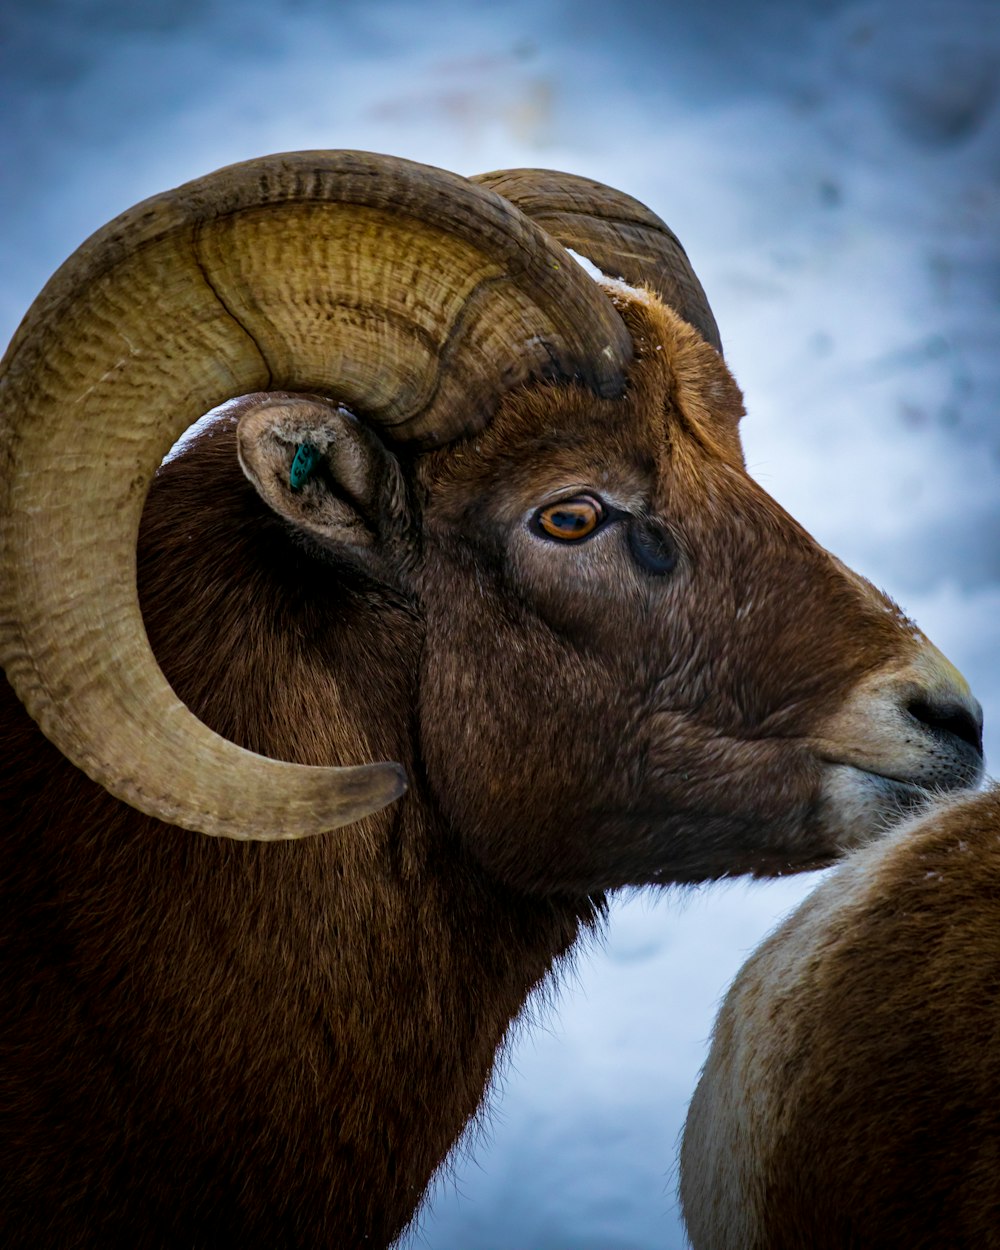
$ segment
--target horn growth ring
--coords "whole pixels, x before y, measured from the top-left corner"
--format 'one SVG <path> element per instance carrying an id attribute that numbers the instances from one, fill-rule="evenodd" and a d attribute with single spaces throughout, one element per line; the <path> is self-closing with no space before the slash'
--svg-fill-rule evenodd
<path id="1" fill-rule="evenodd" d="M 248 753 L 208 730 L 174 695 L 150 652 L 136 593 L 136 540 L 143 503 L 157 465 L 182 432 L 205 411 L 234 396 L 267 389 L 318 391 L 345 403 L 395 441 L 435 446 L 484 425 L 503 390 L 536 376 L 576 378 L 604 396 L 620 393 L 631 348 L 625 328 L 609 302 L 545 232 L 497 194 L 440 170 L 366 153 L 287 154 L 233 166 L 138 205 L 90 238 L 54 276 L 28 312 L 0 367 L 0 660 L 25 707 L 62 752 L 117 797 L 171 823 L 227 837 L 265 839 L 305 836 L 353 821 L 397 798 L 406 785 L 396 763 L 335 770 L 287 764 Z"/>
<path id="2" fill-rule="evenodd" d="M 663 301 L 700 333 L 721 355 L 722 347 L 717 324 L 703 289 L 677 236 L 656 214 L 631 196 L 591 179 L 550 170 L 516 169 L 479 175 L 472 180 L 494 190 L 534 220 L 563 245 L 586 257 L 609 277 L 619 277 L 634 286 L 648 285 Z"/>

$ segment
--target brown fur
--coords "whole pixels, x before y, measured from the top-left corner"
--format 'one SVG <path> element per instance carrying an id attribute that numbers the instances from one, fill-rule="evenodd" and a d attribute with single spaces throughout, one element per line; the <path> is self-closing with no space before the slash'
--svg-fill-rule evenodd
<path id="1" fill-rule="evenodd" d="M 690 1113 L 683 1154 L 685 1211 L 696 1250 L 827 1250 L 891 1250 L 985 1250 L 1000 1243 L 1000 792 L 995 790 L 948 802 L 854 857 L 821 886 L 748 962 L 731 990 L 716 1027 L 713 1049 Z"/>
<path id="2" fill-rule="evenodd" d="M 819 802 L 822 766 L 809 749 L 809 732 L 863 675 L 913 649 L 910 626 L 826 554 L 744 474 L 737 438 L 740 396 L 716 354 L 666 309 L 638 304 L 623 310 L 640 351 L 626 399 L 600 402 L 578 387 L 534 387 L 507 398 L 491 428 L 468 443 L 400 462 L 413 506 L 409 547 L 391 583 L 298 537 L 263 504 L 236 464 L 233 423 L 220 425 L 162 470 L 148 501 L 139 547 L 140 593 L 151 642 L 169 681 L 201 719 L 236 742 L 276 757 L 319 764 L 401 760 L 412 786 L 405 800 L 355 826 L 303 843 L 234 843 L 169 828 L 122 806 L 76 771 L 43 739 L 5 687 L 0 775 L 4 1045 L 0 1223 L 7 1247 L 384 1247 L 406 1226 L 433 1173 L 478 1107 L 511 1020 L 616 886 L 805 867 L 836 853 Z M 677 569 L 662 578 L 638 570 L 619 524 L 574 550 L 535 540 L 521 522 L 547 493 L 568 483 L 629 497 L 651 531 L 668 532 L 681 550 Z"/>

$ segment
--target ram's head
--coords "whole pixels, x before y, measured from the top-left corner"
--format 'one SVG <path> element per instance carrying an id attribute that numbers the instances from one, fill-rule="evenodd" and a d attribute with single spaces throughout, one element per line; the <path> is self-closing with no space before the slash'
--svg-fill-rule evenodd
<path id="1" fill-rule="evenodd" d="M 181 826 L 234 837 L 294 837 L 346 824 L 399 798 L 403 771 L 391 763 L 311 768 L 250 754 L 211 732 L 177 700 L 152 659 L 136 594 L 135 541 L 150 478 L 183 429 L 209 409 L 235 396 L 239 462 L 262 500 L 331 571 L 350 567 L 377 592 L 404 600 L 419 638 L 415 707 L 400 707 L 434 802 L 485 865 L 520 887 L 584 893 L 620 884 L 794 869 L 823 862 L 926 792 L 975 782 L 980 770 L 978 708 L 958 674 L 887 599 L 825 552 L 746 474 L 738 441 L 741 396 L 723 362 L 714 320 L 681 246 L 658 218 L 626 196 L 581 179 L 529 170 L 468 180 L 408 162 L 354 153 L 301 153 L 235 166 L 136 207 L 92 239 L 50 282 L 12 344 L 3 372 L 2 658 L 12 684 L 46 733 L 81 768 L 126 802 Z M 632 285 L 595 283 L 563 245 Z"/>

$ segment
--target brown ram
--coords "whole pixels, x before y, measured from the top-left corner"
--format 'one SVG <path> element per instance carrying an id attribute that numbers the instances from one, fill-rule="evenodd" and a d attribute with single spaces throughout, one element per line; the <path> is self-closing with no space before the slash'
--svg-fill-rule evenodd
<path id="1" fill-rule="evenodd" d="M 406 1226 L 431 1176 L 480 1104 L 500 1044 L 527 997 L 617 887 L 809 868 L 864 840 L 928 781 L 957 787 L 978 773 L 976 706 L 956 673 L 890 602 L 819 547 L 745 474 L 737 428 L 742 399 L 720 356 L 714 320 L 681 248 L 659 219 L 627 196 L 570 176 L 528 170 L 468 180 L 402 161 L 356 153 L 301 153 L 229 168 L 134 208 L 88 241 L 47 285 L 8 350 L 0 381 L 2 658 L 10 683 L 2 723 L 4 1021 L 3 1243 L 36 1247 L 384 1247 Z M 229 397 L 244 397 L 233 414 L 156 472 L 163 456 L 190 421 Z M 611 294 L 583 273 L 561 242 L 647 292 Z"/>
<path id="2" fill-rule="evenodd" d="M 1000 1243 L 1000 789 L 978 794 L 950 799 L 856 854 L 834 872 L 758 950 L 740 972 L 720 1012 L 709 1058 L 689 1113 L 682 1151 L 682 1199 L 694 1250 L 844 1250 L 845 1246 L 891 1250 L 985 1250 Z"/>

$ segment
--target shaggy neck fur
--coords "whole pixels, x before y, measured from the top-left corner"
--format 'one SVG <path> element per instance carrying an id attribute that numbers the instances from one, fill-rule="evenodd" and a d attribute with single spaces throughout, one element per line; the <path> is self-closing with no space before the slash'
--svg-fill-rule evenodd
<path id="1" fill-rule="evenodd" d="M 382 758 L 402 761 L 418 797 L 357 825 L 304 843 L 236 843 L 169 828 L 120 805 L 71 766 L 41 737 L 4 684 L 1 803 L 9 818 L 6 881 L 20 882 L 0 900 L 11 1052 L 3 1057 L 14 1126 L 2 1157 L 5 1244 L 39 1247 L 384 1247 L 404 1229 L 436 1168 L 479 1106 L 499 1046 L 528 995 L 595 913 L 590 902 L 558 904 L 503 890 L 468 859 L 424 791 L 411 716 L 422 627 L 407 605 L 296 548 L 241 476 L 228 431 L 220 430 L 163 470 L 147 506 L 140 546 L 140 593 L 153 650 L 180 697 L 209 725 L 242 745 L 292 761 L 342 764 Z M 190 532 L 179 532 L 166 517 L 197 517 Z M 67 1149 L 65 1124 L 88 1127 Z"/>

